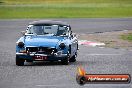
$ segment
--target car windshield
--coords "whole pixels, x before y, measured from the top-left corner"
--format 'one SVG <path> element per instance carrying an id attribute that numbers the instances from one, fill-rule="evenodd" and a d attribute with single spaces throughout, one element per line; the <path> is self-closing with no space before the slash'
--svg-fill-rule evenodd
<path id="1" fill-rule="evenodd" d="M 70 27 L 66 26 L 54 25 L 29 25 L 27 29 L 27 34 L 31 34 L 40 35 L 48 35 L 61 36 L 62 35 L 63 36 L 68 34 L 68 28 Z"/>

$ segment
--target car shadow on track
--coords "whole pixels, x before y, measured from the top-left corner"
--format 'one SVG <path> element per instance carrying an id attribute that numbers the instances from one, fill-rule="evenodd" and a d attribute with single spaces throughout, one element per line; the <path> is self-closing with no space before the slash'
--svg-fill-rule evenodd
<path id="1" fill-rule="evenodd" d="M 42 62 L 38 61 L 40 62 L 34 62 L 32 63 L 28 62 L 24 63 L 24 66 L 49 66 L 58 65 L 62 65 L 61 62 Z"/>
<path id="2" fill-rule="evenodd" d="M 59 66 L 64 65 L 60 62 L 37 62 L 29 63 L 31 62 L 27 62 L 23 64 L 25 65 L 23 66 Z M 74 64 L 70 62 L 67 66 L 70 65 Z M 74 63 L 76 63 L 75 61 Z"/>
<path id="3" fill-rule="evenodd" d="M 23 65 L 26 66 L 59 66 L 64 65 L 60 62 L 37 62 L 29 63 L 31 62 L 27 62 Z M 90 62 L 82 61 L 78 61 L 74 62 L 71 62 L 67 65 L 64 66 L 70 66 L 68 65 L 72 66 L 70 65 L 77 66 L 90 64 L 94 64 L 94 62 Z"/>

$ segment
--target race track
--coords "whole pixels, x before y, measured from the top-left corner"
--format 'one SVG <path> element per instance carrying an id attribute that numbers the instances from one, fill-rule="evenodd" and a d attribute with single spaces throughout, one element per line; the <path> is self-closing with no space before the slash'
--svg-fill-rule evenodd
<path id="1" fill-rule="evenodd" d="M 58 62 L 52 63 L 45 63 L 45 62 L 29 64 L 30 63 L 25 63 L 25 66 L 16 66 L 15 63 L 15 47 L 17 39 L 21 36 L 20 31 L 21 31 L 25 30 L 29 22 L 30 22 L 37 19 L 17 19 L 15 20 L 0 20 L 0 88 L 83 88 L 115 88 L 132 88 L 132 84 L 87 84 L 83 86 L 78 85 L 76 82 L 76 75 L 77 67 L 82 65 L 87 72 L 88 73 L 95 74 L 99 73 L 100 74 L 128 74 L 132 75 L 132 50 L 118 49 L 111 48 L 91 47 L 84 46 L 80 45 L 78 53 L 77 62 L 73 63 L 70 63 L 67 67 L 66 65 L 62 65 Z M 124 30 L 131 30 L 132 28 L 132 18 L 117 18 L 113 19 L 100 18 L 96 19 L 53 19 L 56 20 L 60 20 L 68 22 L 72 26 L 73 32 L 80 33 L 89 33 L 106 32 Z"/>

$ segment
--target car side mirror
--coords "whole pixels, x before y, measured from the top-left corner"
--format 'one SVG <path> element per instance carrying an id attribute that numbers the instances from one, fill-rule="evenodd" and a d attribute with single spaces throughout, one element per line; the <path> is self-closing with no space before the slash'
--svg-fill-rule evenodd
<path id="1" fill-rule="evenodd" d="M 72 35 L 72 31 L 71 30 L 70 35 Z"/>
<path id="2" fill-rule="evenodd" d="M 78 36 L 74 33 L 73 36 L 76 37 Z"/>
<path id="3" fill-rule="evenodd" d="M 21 34 L 24 36 L 26 32 L 27 31 L 21 31 Z"/>
<path id="4" fill-rule="evenodd" d="M 71 38 L 77 37 L 75 33 L 72 33 L 71 37 L 73 37 Z"/>
<path id="5" fill-rule="evenodd" d="M 71 35 L 71 38 L 74 38 L 74 35 Z"/>

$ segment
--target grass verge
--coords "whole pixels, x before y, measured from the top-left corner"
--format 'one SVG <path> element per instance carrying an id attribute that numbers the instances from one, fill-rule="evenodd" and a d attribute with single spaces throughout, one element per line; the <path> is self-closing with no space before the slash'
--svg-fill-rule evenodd
<path id="1" fill-rule="evenodd" d="M 4 19 L 21 18 L 109 18 L 126 17 L 132 17 L 132 0 L 0 0 L 1 4 L 0 5 L 0 19 Z"/>
<path id="2" fill-rule="evenodd" d="M 127 33 L 129 34 L 125 34 L 121 35 L 121 39 L 131 41 L 132 43 L 132 33 Z"/>
<path id="3" fill-rule="evenodd" d="M 98 18 L 102 17 L 100 18 L 108 17 L 106 18 L 121 17 L 132 17 L 132 7 L 109 7 L 111 8 L 107 7 L 98 7 L 100 8 L 94 7 L 80 7 L 82 8 L 78 7 L 55 7 L 53 6 L 49 7 L 29 6 L 1 6 L 0 9 L 0 18 L 2 19 L 19 18 Z"/>

